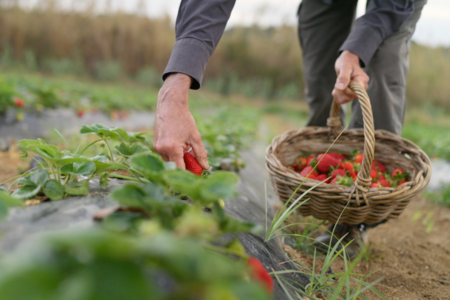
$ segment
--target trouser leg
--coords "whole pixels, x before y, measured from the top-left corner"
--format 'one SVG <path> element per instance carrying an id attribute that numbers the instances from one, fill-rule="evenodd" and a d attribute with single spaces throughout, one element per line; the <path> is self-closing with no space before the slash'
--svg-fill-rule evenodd
<path id="1" fill-rule="evenodd" d="M 319 0 L 303 0 L 298 12 L 298 33 L 303 55 L 303 69 L 306 86 L 306 93 L 305 97 L 310 109 L 310 117 L 307 126 L 326 126 L 326 121 L 329 115 L 333 98 L 331 94 L 336 81 L 336 73 L 334 69 L 334 65 L 337 58 L 339 49 L 350 32 L 355 16 L 357 0 L 336 0 L 331 4 L 326 4 Z"/>
<path id="2" fill-rule="evenodd" d="M 405 96 L 406 92 L 406 82 L 409 65 L 408 55 L 412 36 L 426 0 L 416 0 L 414 3 L 415 8 L 413 13 L 407 20 L 399 30 L 383 41 L 365 70 L 370 78 L 368 92 L 371 102 L 373 112 L 375 129 L 383 129 L 394 133 L 400 136 L 403 124 L 406 104 Z M 353 101 L 352 106 L 352 117 L 348 128 L 363 128 L 362 112 L 358 101 Z"/>

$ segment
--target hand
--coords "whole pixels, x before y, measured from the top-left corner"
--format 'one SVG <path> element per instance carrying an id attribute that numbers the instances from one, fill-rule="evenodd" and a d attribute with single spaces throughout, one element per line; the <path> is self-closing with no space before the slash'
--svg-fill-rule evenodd
<path id="1" fill-rule="evenodd" d="M 180 73 L 174 73 L 168 76 L 159 92 L 154 130 L 154 137 L 153 142 L 155 150 L 160 154 L 165 161 L 172 161 L 176 163 L 179 168 L 185 169 L 185 165 L 183 157 L 185 151 L 187 151 L 192 147 L 195 156 L 200 165 L 205 169 L 209 169 L 209 165 L 207 161 L 207 152 L 202 143 L 200 134 L 198 131 L 193 117 L 189 110 L 188 101 L 188 93 L 192 80 L 190 76 Z"/>
<path id="2" fill-rule="evenodd" d="M 348 87 L 351 79 L 359 83 L 367 90 L 368 86 L 369 79 L 368 75 L 364 72 L 360 66 L 359 57 L 351 52 L 346 50 L 342 52 L 338 59 L 336 60 L 335 67 L 336 73 L 338 77 L 334 88 L 332 94 L 334 98 L 337 103 L 342 104 L 346 103 L 358 98 L 356 94 Z"/>

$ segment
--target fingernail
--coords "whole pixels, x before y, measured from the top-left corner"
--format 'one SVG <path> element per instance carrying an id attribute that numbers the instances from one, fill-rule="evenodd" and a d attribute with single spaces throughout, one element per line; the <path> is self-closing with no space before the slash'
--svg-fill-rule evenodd
<path id="1" fill-rule="evenodd" d="M 345 87 L 346 86 L 342 83 L 339 83 L 336 85 L 337 89 L 343 90 Z"/>

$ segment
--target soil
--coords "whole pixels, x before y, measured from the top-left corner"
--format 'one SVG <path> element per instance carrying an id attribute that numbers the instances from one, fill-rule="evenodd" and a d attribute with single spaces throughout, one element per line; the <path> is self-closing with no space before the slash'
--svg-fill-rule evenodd
<path id="1" fill-rule="evenodd" d="M 4 152 L 0 151 L 0 183 L 1 183 L 11 178 L 16 176 L 29 169 L 30 159 L 26 158 L 24 159 L 20 158 L 20 152 L 13 144 L 9 150 Z M 6 183 L 8 186 L 14 182 L 14 179 Z"/>
<path id="2" fill-rule="evenodd" d="M 385 278 L 374 287 L 389 300 L 421 300 L 425 299 L 440 300 L 450 300 L 450 209 L 429 203 L 425 198 L 418 198 L 410 203 L 406 210 L 397 220 L 393 220 L 370 230 L 368 254 L 358 263 L 354 271 L 358 273 L 366 274 L 375 273 L 367 278 L 364 282 L 371 282 L 381 277 Z M 285 245 L 285 250 L 291 258 L 312 269 L 313 257 L 302 251 L 295 250 Z M 337 259 L 332 266 L 333 273 L 344 272 L 344 263 L 343 259 Z M 363 294 L 370 299 L 383 299 L 374 293 L 370 291 Z M 316 273 L 320 272 L 323 259 L 317 258 L 316 263 Z"/>

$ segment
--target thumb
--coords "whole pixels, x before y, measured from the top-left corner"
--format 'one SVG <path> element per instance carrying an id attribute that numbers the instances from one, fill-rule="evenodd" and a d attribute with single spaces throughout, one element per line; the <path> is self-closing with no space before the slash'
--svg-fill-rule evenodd
<path id="1" fill-rule="evenodd" d="M 350 82 L 351 76 L 351 68 L 344 68 L 339 72 L 335 87 L 337 90 L 344 91 L 348 86 Z"/>

